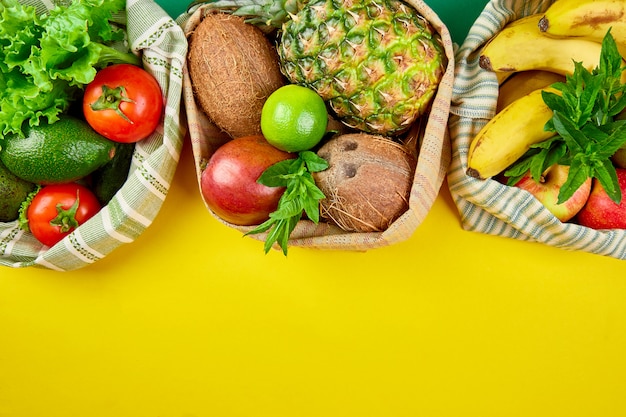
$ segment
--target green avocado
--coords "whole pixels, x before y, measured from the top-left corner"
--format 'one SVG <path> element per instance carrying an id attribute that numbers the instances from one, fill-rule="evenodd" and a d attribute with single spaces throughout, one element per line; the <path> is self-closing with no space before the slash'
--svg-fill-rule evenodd
<path id="1" fill-rule="evenodd" d="M 75 117 L 65 115 L 59 120 L 50 124 L 43 122 L 39 125 L 25 128 L 25 136 L 11 135 L 5 137 L 0 154 L 0 159 L 13 174 L 24 180 L 37 184 L 50 184 L 71 182 L 85 177 L 111 160 L 115 153 L 115 143 L 97 133 L 84 121 Z"/>
<path id="2" fill-rule="evenodd" d="M 0 161 L 0 222 L 9 222 L 15 220 L 19 217 L 19 210 L 22 203 L 31 192 L 35 190 L 36 185 L 30 182 L 25 181 L 16 176 L 11 172 Z"/>
<path id="3" fill-rule="evenodd" d="M 135 143 L 116 143 L 116 153 L 112 160 L 94 172 L 91 177 L 92 181 L 92 190 L 102 205 L 106 205 L 122 186 L 126 181 L 128 177 L 132 159 L 133 152 L 135 148 Z"/>

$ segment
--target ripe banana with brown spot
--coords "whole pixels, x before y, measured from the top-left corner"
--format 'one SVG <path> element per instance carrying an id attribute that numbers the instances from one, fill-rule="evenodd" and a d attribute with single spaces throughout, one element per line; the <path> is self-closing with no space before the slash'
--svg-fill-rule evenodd
<path id="1" fill-rule="evenodd" d="M 574 37 L 601 42 L 609 28 L 617 44 L 626 44 L 626 1 L 622 0 L 557 0 L 546 11 L 540 20 L 539 27 L 541 31 L 551 36 Z"/>
<path id="2" fill-rule="evenodd" d="M 572 74 L 575 68 L 574 61 L 582 63 L 584 67 L 591 71 L 598 65 L 601 51 L 601 44 L 594 41 L 569 37 L 552 37 L 539 30 L 539 22 L 544 14 L 536 14 L 521 18 L 510 23 L 499 32 L 484 46 L 479 59 L 480 66 L 487 70 L 499 72 L 516 72 L 528 70 L 542 70 L 554 72 L 563 75 Z M 556 4 L 564 0 L 558 0 Z"/>
<path id="3" fill-rule="evenodd" d="M 542 96 L 542 90 L 558 93 L 559 92 L 551 88 L 536 90 L 516 100 L 493 117 L 479 132 L 471 142 L 468 157 L 468 164 L 467 175 L 477 178 L 485 179 L 499 174 L 526 153 L 530 146 L 553 137 L 555 133 L 544 131 L 544 125 L 552 118 L 553 112 L 544 102 Z"/>

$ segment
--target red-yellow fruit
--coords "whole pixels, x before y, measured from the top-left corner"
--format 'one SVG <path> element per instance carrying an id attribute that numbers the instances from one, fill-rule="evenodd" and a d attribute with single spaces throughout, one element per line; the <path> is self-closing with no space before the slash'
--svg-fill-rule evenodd
<path id="1" fill-rule="evenodd" d="M 263 136 L 247 136 L 229 141 L 215 151 L 201 175 L 201 190 L 205 203 L 212 212 L 225 221 L 237 225 L 254 225 L 259 224 L 268 219 L 270 213 L 276 210 L 278 202 L 284 191 L 284 187 L 270 187 L 257 183 L 258 179 L 267 168 L 276 163 L 286 159 L 295 158 L 293 154 L 279 150 L 268 143 Z"/>

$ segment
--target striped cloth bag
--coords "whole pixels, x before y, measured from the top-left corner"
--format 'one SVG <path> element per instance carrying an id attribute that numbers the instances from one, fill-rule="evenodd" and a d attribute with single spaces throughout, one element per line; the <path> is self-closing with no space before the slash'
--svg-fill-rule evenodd
<path id="1" fill-rule="evenodd" d="M 288 243 L 291 248 L 296 246 L 323 249 L 350 250 L 364 251 L 397 243 L 409 238 L 425 218 L 434 203 L 445 177 L 450 159 L 449 133 L 447 128 L 454 73 L 454 54 L 452 41 L 448 30 L 437 15 L 422 0 L 410 0 L 405 2 L 412 6 L 429 21 L 441 36 L 449 63 L 433 102 L 426 126 L 411 190 L 408 210 L 384 231 L 380 232 L 362 233 L 346 232 L 335 226 L 322 222 L 316 224 L 308 220 L 301 220 L 292 233 Z M 197 174 L 198 184 L 200 184 L 201 170 L 202 163 L 208 159 L 223 141 L 223 135 L 207 118 L 196 104 L 189 76 L 185 71 L 184 80 L 183 95 Z M 190 35 L 201 20 L 202 7 L 180 16 L 176 21 L 183 27 L 186 34 Z M 231 225 L 214 216 L 219 221 L 242 232 L 247 232 L 253 228 Z M 259 240 L 265 240 L 266 233 L 249 236 Z"/>
<path id="2" fill-rule="evenodd" d="M 554 1 L 492 0 L 487 5 L 472 27 L 466 39 L 456 53 L 457 64 L 449 124 L 452 144 L 452 160 L 448 176 L 448 186 L 460 214 L 462 225 L 465 230 L 529 241 L 534 241 L 568 250 L 578 250 L 622 259 L 626 258 L 626 230 L 598 231 L 572 223 L 563 223 L 550 213 L 542 204 L 526 191 L 513 187 L 506 186 L 492 179 L 479 180 L 466 175 L 468 150 L 472 139 L 495 113 L 498 90 L 498 84 L 495 75 L 480 68 L 478 63 L 481 47 L 507 23 L 521 17 L 545 11 Z"/>
<path id="3" fill-rule="evenodd" d="M 166 100 L 166 106 L 162 123 L 152 135 L 136 144 L 129 176 L 123 187 L 99 213 L 52 247 L 43 246 L 30 234 L 19 229 L 17 222 L 0 223 L 0 264 L 11 267 L 36 267 L 64 271 L 77 269 L 93 263 L 122 245 L 132 242 L 153 222 L 166 197 L 178 163 L 186 130 L 180 115 L 183 71 L 187 50 L 187 42 L 182 30 L 166 12 L 152 0 L 127 0 L 126 15 L 118 18 L 127 19 L 127 32 L 130 47 L 134 53 L 141 55 L 144 68 L 154 75 L 160 84 Z M 35 6 L 40 14 L 53 7 L 51 1 L 24 0 L 23 4 Z"/>

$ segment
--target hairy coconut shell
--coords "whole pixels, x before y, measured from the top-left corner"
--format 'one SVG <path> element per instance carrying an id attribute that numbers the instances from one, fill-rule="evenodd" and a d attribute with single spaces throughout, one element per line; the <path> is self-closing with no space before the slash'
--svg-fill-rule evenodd
<path id="1" fill-rule="evenodd" d="M 390 224 L 407 210 L 416 161 L 412 153 L 402 145 L 382 136 L 362 133 L 354 133 L 335 136 L 323 145 L 318 151 L 318 155 L 328 161 L 329 169 L 313 174 L 316 183 L 326 196 L 320 203 L 320 213 L 321 217 L 347 231 L 364 232 L 386 231 Z"/>
<path id="2" fill-rule="evenodd" d="M 259 28 L 244 22 L 243 18 L 224 13 L 208 12 L 190 37 L 188 58 L 189 74 L 194 90 L 195 99 L 199 106 L 215 125 L 226 132 L 232 137 L 242 137 L 261 133 L 260 124 L 262 106 L 269 95 L 278 88 L 285 84 L 285 80 L 280 71 L 278 56 L 274 47 Z"/>

